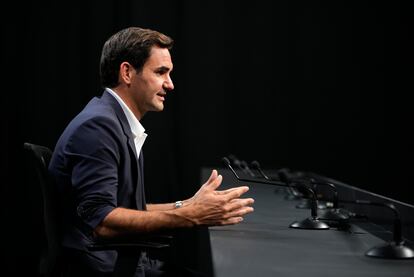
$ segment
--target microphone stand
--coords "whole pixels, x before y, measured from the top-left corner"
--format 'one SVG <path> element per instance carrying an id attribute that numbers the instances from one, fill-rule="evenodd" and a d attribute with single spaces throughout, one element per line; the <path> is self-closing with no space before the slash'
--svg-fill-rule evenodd
<path id="1" fill-rule="evenodd" d="M 369 257 L 388 259 L 410 259 L 414 258 L 414 250 L 408 246 L 404 245 L 405 241 L 403 240 L 402 233 L 402 226 L 401 217 L 399 212 L 395 206 L 391 203 L 374 202 L 366 200 L 357 200 L 353 201 L 340 201 L 345 203 L 367 205 L 384 207 L 389 209 L 393 211 L 394 216 L 393 231 L 393 239 L 390 241 L 380 245 L 373 247 L 366 251 L 365 255 Z"/>
<path id="2" fill-rule="evenodd" d="M 301 203 L 297 204 L 295 208 L 306 209 L 310 209 L 312 204 L 309 200 L 308 198 L 304 198 L 304 195 L 296 190 L 289 182 L 289 178 L 288 178 L 286 173 L 284 172 L 280 175 L 284 177 L 280 178 L 289 185 L 289 191 L 293 197 L 289 197 L 288 201 L 289 200 L 298 199 L 302 199 Z M 270 180 L 272 179 L 266 175 L 262 169 L 258 161 L 253 161 L 251 164 L 265 179 Z M 317 208 L 320 209 L 326 209 L 326 205 L 324 205 L 318 202 L 318 204 Z M 305 183 L 309 181 L 303 181 L 300 183 Z M 295 178 L 292 182 L 296 182 Z"/>
<path id="3" fill-rule="evenodd" d="M 241 162 L 240 160 L 241 167 L 245 169 L 248 174 L 252 177 L 256 177 L 256 176 L 252 170 L 250 168 L 247 162 L 243 160 Z"/>
<path id="4" fill-rule="evenodd" d="M 278 175 L 280 180 L 286 183 L 287 183 L 288 186 L 285 191 L 288 193 L 285 198 L 287 200 L 293 200 L 302 199 L 303 195 L 291 186 L 289 182 L 287 182 L 288 179 L 286 171 L 288 169 L 284 168 L 277 170 Z M 251 166 L 259 172 L 261 176 L 267 180 L 273 180 L 273 179 L 266 175 L 262 169 L 258 161 L 257 162 L 256 160 L 251 162 Z M 310 208 L 310 207 L 311 206 L 307 207 Z"/>
<path id="5" fill-rule="evenodd" d="M 262 169 L 258 161 L 255 160 L 251 162 L 251 166 L 257 170 L 266 180 L 271 180 L 271 178 L 266 175 Z"/>
<path id="6" fill-rule="evenodd" d="M 231 154 L 227 157 L 229 157 L 235 166 L 236 165 L 241 171 L 242 169 L 243 173 L 252 177 L 255 177 L 255 175 L 250 169 L 246 161 L 242 161 L 238 159 L 235 155 Z"/>
<path id="7" fill-rule="evenodd" d="M 312 196 L 311 216 L 301 221 L 295 221 L 288 227 L 293 228 L 302 229 L 325 230 L 329 229 L 329 226 L 325 223 L 319 220 L 317 216 L 317 200 L 315 192 L 310 188 L 306 186 L 302 187 L 309 192 Z M 284 187 L 289 187 L 289 185 L 283 182 L 266 180 L 250 179 L 240 178 L 236 172 L 233 168 L 228 158 L 223 157 L 223 161 L 226 165 L 231 171 L 237 180 L 245 182 L 265 184 Z"/>
<path id="8" fill-rule="evenodd" d="M 321 181 L 317 181 L 313 178 L 308 179 L 310 180 L 298 179 L 293 180 L 295 181 L 309 183 L 315 185 L 320 185 L 329 187 L 333 192 L 333 201 L 332 199 L 333 207 L 331 208 L 324 208 L 319 215 L 321 220 L 325 220 L 338 222 L 342 224 L 347 224 L 349 219 L 349 215 L 347 215 L 341 212 L 338 203 L 339 201 L 338 192 L 335 185 L 333 183 Z"/>

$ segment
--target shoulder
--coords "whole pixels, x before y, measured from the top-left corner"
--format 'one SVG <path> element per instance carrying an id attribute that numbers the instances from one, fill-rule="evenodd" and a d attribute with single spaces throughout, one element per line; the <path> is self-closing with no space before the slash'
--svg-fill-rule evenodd
<path id="1" fill-rule="evenodd" d="M 111 106 L 100 103 L 96 103 L 94 98 L 67 126 L 59 139 L 56 147 L 63 149 L 75 149 L 82 152 L 96 151 L 99 148 L 116 149 L 125 144 L 127 138 L 123 130 L 122 125 L 116 113 Z"/>
<path id="2" fill-rule="evenodd" d="M 101 101 L 97 98 L 95 98 L 90 101 L 80 113 L 71 121 L 67 127 L 67 129 L 72 130 L 84 131 L 89 132 L 106 132 L 117 131 L 121 128 L 121 124 L 115 110 L 114 111 L 113 107 Z"/>

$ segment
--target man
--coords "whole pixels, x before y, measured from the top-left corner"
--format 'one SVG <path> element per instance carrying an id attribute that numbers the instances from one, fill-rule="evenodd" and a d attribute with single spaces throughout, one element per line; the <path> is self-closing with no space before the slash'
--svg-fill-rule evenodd
<path id="1" fill-rule="evenodd" d="M 217 190 L 223 179 L 214 169 L 206 182 L 191 199 L 165 204 L 146 204 L 144 192 L 142 147 L 146 137 L 145 130 L 139 122 L 148 111 L 163 111 L 166 94 L 173 90 L 174 86 L 170 76 L 173 66 L 169 50 L 172 46 L 173 40 L 167 36 L 152 30 L 132 27 L 120 31 L 108 39 L 103 47 L 100 65 L 101 81 L 105 90 L 100 98 L 93 98 L 67 127 L 58 141 L 49 168 L 51 174 L 58 185 L 63 211 L 63 245 L 69 264 L 69 270 L 74 274 L 85 272 L 99 276 L 113 272 L 117 256 L 116 251 L 88 251 L 87 246 L 96 239 L 121 237 L 149 233 L 172 228 L 191 227 L 201 225 L 213 226 L 239 223 L 246 214 L 253 211 L 251 198 L 240 198 L 249 188 L 244 186 L 222 191 Z M 150 262 L 144 253 L 137 264 L 136 276 L 143 276 L 147 273 L 161 272 L 160 263 Z"/>

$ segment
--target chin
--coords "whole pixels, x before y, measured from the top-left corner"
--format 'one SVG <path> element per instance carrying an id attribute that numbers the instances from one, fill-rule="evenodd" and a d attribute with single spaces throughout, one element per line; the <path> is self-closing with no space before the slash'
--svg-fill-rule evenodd
<path id="1" fill-rule="evenodd" d="M 164 110 L 164 105 L 162 104 L 160 105 L 158 105 L 154 106 L 154 107 L 153 111 L 160 112 Z"/>

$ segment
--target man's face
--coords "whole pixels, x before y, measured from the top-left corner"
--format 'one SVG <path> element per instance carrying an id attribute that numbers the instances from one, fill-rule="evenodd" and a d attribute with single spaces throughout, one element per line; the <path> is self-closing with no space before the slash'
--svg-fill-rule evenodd
<path id="1" fill-rule="evenodd" d="M 164 107 L 164 103 L 167 92 L 173 90 L 174 86 L 170 76 L 173 66 L 170 54 L 168 49 L 156 47 L 153 47 L 151 51 L 150 56 L 144 65 L 141 72 L 135 75 L 131 83 L 131 87 L 134 92 L 133 98 L 136 105 L 142 116 L 148 111 L 162 111 Z"/>

